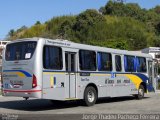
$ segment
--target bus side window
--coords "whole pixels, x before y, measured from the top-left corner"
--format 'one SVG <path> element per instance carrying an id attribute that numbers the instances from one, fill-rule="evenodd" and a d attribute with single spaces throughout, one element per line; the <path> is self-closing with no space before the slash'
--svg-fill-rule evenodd
<path id="1" fill-rule="evenodd" d="M 43 56 L 43 65 L 45 69 L 48 69 L 61 70 L 63 66 L 62 57 L 62 49 L 59 47 L 50 46 L 46 46 L 44 47 Z"/>
<path id="2" fill-rule="evenodd" d="M 137 72 L 147 72 L 146 63 L 146 59 L 142 57 L 138 57 L 136 58 L 137 62 Z"/>
<path id="3" fill-rule="evenodd" d="M 136 60 L 135 56 L 133 56 L 125 55 L 124 57 L 124 61 L 125 71 L 128 72 L 136 72 Z"/>
<path id="4" fill-rule="evenodd" d="M 98 61 L 97 59 L 98 63 L 98 70 L 101 71 L 112 71 L 112 57 L 110 53 L 108 53 L 98 52 L 98 59 L 97 57 Z"/>
<path id="5" fill-rule="evenodd" d="M 80 70 L 83 70 L 96 71 L 96 53 L 94 51 L 84 50 L 80 50 L 79 53 L 79 64 Z"/>

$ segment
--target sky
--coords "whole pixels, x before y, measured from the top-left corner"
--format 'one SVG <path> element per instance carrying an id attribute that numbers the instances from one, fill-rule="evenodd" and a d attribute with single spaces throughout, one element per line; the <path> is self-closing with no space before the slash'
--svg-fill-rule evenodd
<path id="1" fill-rule="evenodd" d="M 40 21 L 42 23 L 52 18 L 57 16 L 68 15 L 74 15 L 78 14 L 87 9 L 98 9 L 106 4 L 108 0 L 0 0 L 0 40 L 4 39 L 8 33 L 11 29 L 15 29 L 15 30 L 25 25 L 25 26 L 29 27 L 33 25 L 36 21 Z M 143 8 L 149 9 L 155 7 L 156 5 L 160 5 L 160 0 L 124 0 L 128 3 L 137 3 Z"/>

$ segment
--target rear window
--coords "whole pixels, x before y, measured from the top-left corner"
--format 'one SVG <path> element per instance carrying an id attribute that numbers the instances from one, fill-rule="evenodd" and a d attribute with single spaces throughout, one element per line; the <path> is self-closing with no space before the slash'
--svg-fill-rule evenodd
<path id="1" fill-rule="evenodd" d="M 37 42 L 33 41 L 28 41 L 24 42 L 21 42 L 9 44 L 6 46 L 5 59 L 8 61 L 20 60 L 24 60 L 31 59 L 35 50 Z"/>

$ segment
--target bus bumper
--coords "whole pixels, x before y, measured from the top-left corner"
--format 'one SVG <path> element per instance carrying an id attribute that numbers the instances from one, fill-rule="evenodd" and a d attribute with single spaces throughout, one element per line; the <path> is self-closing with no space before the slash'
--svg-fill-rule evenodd
<path id="1" fill-rule="evenodd" d="M 41 95 L 42 91 L 40 90 L 3 90 L 2 93 L 3 96 L 9 96 L 22 97 L 30 97 L 37 98 L 41 98 Z"/>

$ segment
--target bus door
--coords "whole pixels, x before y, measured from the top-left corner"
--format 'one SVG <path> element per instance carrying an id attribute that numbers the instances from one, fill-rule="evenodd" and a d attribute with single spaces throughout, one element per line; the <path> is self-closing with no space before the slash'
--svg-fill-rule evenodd
<path id="1" fill-rule="evenodd" d="M 76 53 L 70 52 L 65 52 L 65 58 L 66 72 L 66 81 L 67 93 L 66 93 L 68 98 L 75 98 L 76 96 L 76 60 L 77 62 L 76 57 Z"/>
<path id="2" fill-rule="evenodd" d="M 153 67 L 153 61 L 148 61 L 148 69 L 149 83 L 150 85 L 153 85 L 154 80 L 153 82 L 154 79 L 154 77 L 153 70 L 154 72 Z"/>

